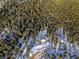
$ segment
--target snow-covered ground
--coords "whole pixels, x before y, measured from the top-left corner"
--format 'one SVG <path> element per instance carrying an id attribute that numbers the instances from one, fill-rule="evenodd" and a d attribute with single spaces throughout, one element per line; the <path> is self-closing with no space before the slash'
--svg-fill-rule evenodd
<path id="1" fill-rule="evenodd" d="M 30 50 L 30 52 L 29 56 L 31 56 L 36 53 L 42 51 L 43 51 L 48 48 L 52 46 L 51 45 L 48 41 L 47 43 L 38 45 L 34 47 Z"/>
<path id="2" fill-rule="evenodd" d="M 76 43 L 72 43 L 72 44 L 68 42 L 67 41 L 67 35 L 65 34 L 64 36 L 63 32 L 63 29 L 58 29 L 58 31 L 56 31 L 57 35 L 57 39 L 58 39 L 57 45 L 55 45 L 53 41 L 51 44 L 49 37 L 46 36 L 46 32 L 47 34 L 46 30 L 42 31 L 40 31 L 36 37 L 36 39 L 34 39 L 34 38 L 30 36 L 28 40 L 28 44 L 27 45 L 33 46 L 30 48 L 29 57 L 32 57 L 34 54 L 36 59 L 38 57 L 40 59 L 41 57 L 42 54 L 43 56 L 43 52 L 46 51 L 45 53 L 52 54 L 50 55 L 55 54 L 53 55 L 58 56 L 60 54 L 64 56 L 64 52 L 68 52 L 70 55 L 71 56 L 67 55 L 67 58 L 71 57 L 70 56 L 74 57 L 79 56 L 79 48 L 77 44 Z M 26 42 L 24 42 L 23 43 L 22 38 L 18 37 L 17 39 L 18 41 L 18 45 L 20 45 L 21 43 L 20 50 L 22 51 L 19 56 L 17 52 L 17 55 L 14 57 L 17 59 L 27 59 L 26 55 L 27 51 Z M 10 32 L 5 32 L 9 30 L 5 29 L 7 30 L 0 32 L 0 38 L 3 38 L 4 36 L 4 39 L 7 38 L 6 35 L 10 36 L 12 34 L 8 35 Z M 40 43 L 37 44 L 37 42 L 32 42 L 35 40 L 36 40 L 40 42 Z"/>

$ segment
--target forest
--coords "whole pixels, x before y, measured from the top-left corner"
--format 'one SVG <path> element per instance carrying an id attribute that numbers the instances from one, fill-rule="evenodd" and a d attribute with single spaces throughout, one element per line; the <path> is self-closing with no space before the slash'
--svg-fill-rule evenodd
<path id="1" fill-rule="evenodd" d="M 33 56 L 31 57 L 29 57 L 30 49 L 31 51 L 31 45 L 33 49 L 32 43 L 33 45 L 34 43 L 38 45 L 37 43 L 41 44 L 40 41 L 41 39 L 42 41 L 42 37 L 40 40 L 38 36 L 43 37 L 44 37 L 45 40 L 46 38 L 46 45 L 48 41 L 50 41 L 52 46 L 53 46 L 53 42 L 56 45 L 55 48 L 58 49 L 57 46 L 61 44 L 65 45 L 66 46 L 62 48 L 65 49 L 66 49 L 67 43 L 74 46 L 76 44 L 76 47 L 77 48 L 73 47 L 74 49 L 78 48 L 76 52 L 79 52 L 79 46 L 78 47 L 79 43 L 79 0 L 0 0 L 0 56 L 5 56 L 5 59 L 27 59 L 28 56 L 28 59 L 34 59 L 38 59 L 35 57 L 33 58 Z M 24 51 L 26 51 L 25 55 L 24 53 L 25 58 L 18 58 L 20 57 L 15 58 L 16 56 L 14 55 L 19 54 L 20 54 Z M 55 58 L 54 54 L 52 55 L 51 53 L 50 57 L 47 57 L 47 53 L 43 55 L 46 57 L 43 59 L 50 59 Z M 60 55 L 58 53 L 55 55 L 59 55 L 60 57 L 57 57 L 57 59 L 61 59 L 60 58 L 62 55 L 62 58 L 64 54 L 67 54 L 67 50 L 65 53 Z M 63 43 L 62 43 L 65 39 L 67 41 Z M 77 58 L 76 56 L 72 56 L 76 58 L 73 59 L 77 59 Z M 49 48 L 47 51 L 51 51 Z M 61 40 L 61 37 L 65 37 L 63 38 Z M 40 52 L 38 51 L 36 54 L 37 54 Z M 41 53 L 45 53 L 44 51 Z M 77 54 L 79 57 L 79 53 Z M 66 58 L 68 59 L 72 58 L 70 57 L 71 58 Z M 38 58 L 40 59 L 42 59 L 43 58 Z M 30 42 L 30 43 L 27 42 L 31 41 Z M 70 55 L 69 53 L 68 57 Z M 67 39 L 66 37 L 67 35 Z M 58 35 L 60 36 L 57 36 Z M 24 47 L 26 48 L 23 48 Z"/>

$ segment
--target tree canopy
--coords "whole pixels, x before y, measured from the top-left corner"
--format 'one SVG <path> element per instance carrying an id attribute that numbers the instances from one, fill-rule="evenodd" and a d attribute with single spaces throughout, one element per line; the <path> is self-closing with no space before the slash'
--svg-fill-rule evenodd
<path id="1" fill-rule="evenodd" d="M 26 31 L 27 35 L 33 34 L 34 35 L 38 34 L 36 33 L 46 27 L 48 28 L 48 32 L 49 34 L 53 34 L 53 33 L 56 29 L 57 28 L 61 26 L 63 26 L 65 31 L 68 31 L 70 36 L 72 37 L 76 37 L 77 38 L 79 34 L 79 28 L 78 24 L 79 26 L 79 20 L 78 22 L 79 16 L 78 17 L 79 13 L 79 5 L 78 0 L 25 0 L 21 1 L 15 0 L 10 0 L 8 1 L 4 4 L 3 8 L 0 9 L 0 28 L 2 28 L 6 27 L 10 28 L 10 30 L 16 33 L 20 33 L 18 34 L 23 35 L 24 31 L 25 33 Z"/>
<path id="2" fill-rule="evenodd" d="M 0 1 L 3 1 L 4 5 L 1 6 L 0 11 L 0 31 L 3 31 L 6 26 L 10 31 L 12 33 L 14 33 L 14 37 L 12 38 L 13 40 L 8 43 L 8 42 L 0 40 L 0 53 L 5 53 L 3 54 L 7 53 L 7 55 L 10 54 L 11 56 L 11 53 L 16 54 L 19 50 L 19 48 L 18 47 L 14 49 L 13 49 L 12 45 L 13 46 L 14 43 L 15 45 L 19 43 L 16 40 L 16 36 L 20 35 L 19 36 L 24 38 L 21 39 L 27 39 L 24 36 L 28 37 L 29 35 L 36 36 L 40 30 L 42 30 L 46 28 L 47 28 L 47 36 L 50 36 L 52 39 L 53 40 L 57 43 L 55 39 L 56 39 L 54 35 L 55 35 L 55 31 L 60 27 L 63 27 L 64 31 L 64 32 L 68 32 L 68 41 L 74 40 L 72 41 L 78 41 L 79 39 L 79 0 L 0 0 Z M 3 49 L 4 45 L 6 47 Z M 3 51 L 1 50 L 5 50 L 6 51 Z M 15 50 L 16 52 L 16 53 L 14 52 Z M 0 3 L 1 5 L 1 2 Z M 29 51 L 29 48 L 28 49 Z"/>

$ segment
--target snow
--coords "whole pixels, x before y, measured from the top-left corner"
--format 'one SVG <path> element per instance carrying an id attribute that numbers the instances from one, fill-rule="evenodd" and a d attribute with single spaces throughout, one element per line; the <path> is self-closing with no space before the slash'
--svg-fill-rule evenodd
<path id="1" fill-rule="evenodd" d="M 22 55 L 26 55 L 26 48 L 25 48 Z"/>
<path id="2" fill-rule="evenodd" d="M 44 39 L 40 41 L 42 42 L 40 43 L 43 43 L 47 41 Z"/>
<path id="3" fill-rule="evenodd" d="M 50 46 L 51 46 L 49 42 L 46 42 L 48 43 L 38 45 L 32 48 L 30 52 L 29 56 L 33 56 L 31 55 L 34 54 L 38 52 L 39 51 L 43 51 L 49 47 Z"/>
<path id="4" fill-rule="evenodd" d="M 21 46 L 21 50 L 25 48 L 25 43 Z"/>

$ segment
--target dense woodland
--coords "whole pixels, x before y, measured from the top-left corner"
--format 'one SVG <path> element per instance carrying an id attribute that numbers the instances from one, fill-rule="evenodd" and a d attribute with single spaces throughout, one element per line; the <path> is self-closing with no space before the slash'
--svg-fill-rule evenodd
<path id="1" fill-rule="evenodd" d="M 68 35 L 68 41 L 72 41 L 70 40 L 74 41 L 74 42 L 79 40 L 79 0 L 7 0 L 7 2 L 4 2 L 4 4 L 2 8 L 0 8 L 0 30 L 2 31 L 5 27 L 9 28 L 10 31 L 22 37 L 24 36 L 24 35 L 28 37 L 30 35 L 36 36 L 39 31 L 45 29 L 43 28 L 47 28 L 48 34 L 47 32 L 47 36 L 51 36 L 52 38 L 52 42 L 54 39 L 54 33 L 59 27 L 63 27 L 64 28 L 64 32 L 67 31 L 65 32 L 69 32 Z"/>

